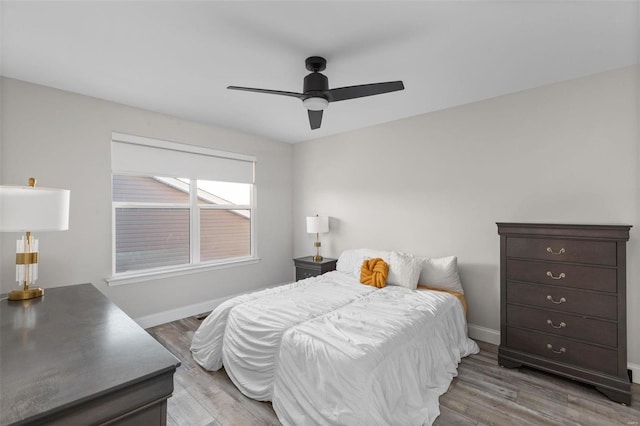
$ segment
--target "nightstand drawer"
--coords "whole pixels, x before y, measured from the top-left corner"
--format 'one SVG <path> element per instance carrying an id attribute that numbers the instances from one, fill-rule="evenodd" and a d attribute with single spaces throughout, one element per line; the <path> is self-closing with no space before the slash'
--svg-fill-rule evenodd
<path id="1" fill-rule="evenodd" d="M 615 295 L 603 294 L 599 294 L 562 287 L 557 287 L 542 285 L 507 282 L 507 303 L 511 303 L 534 306 L 566 312 L 614 320 L 616 320 L 618 315 L 617 306 L 617 298 Z"/>
<path id="2" fill-rule="evenodd" d="M 307 269 L 299 267 L 296 267 L 296 281 L 320 275 L 320 271 L 315 269 Z"/>
<path id="3" fill-rule="evenodd" d="M 533 282 L 551 285 L 555 285 L 614 293 L 617 291 L 616 278 L 617 280 L 617 271 L 613 269 L 545 262 L 530 261 L 509 259 L 507 262 L 507 279 L 512 280 Z"/>
<path id="4" fill-rule="evenodd" d="M 507 324 L 510 326 L 515 326 L 532 329 L 544 332 L 586 341 L 612 347 L 613 348 L 617 347 L 617 324 L 613 322 L 588 318 L 559 312 L 549 311 L 543 309 L 507 304 Z"/>
<path id="5" fill-rule="evenodd" d="M 524 351 L 552 360 L 573 365 L 596 370 L 613 375 L 617 374 L 617 351 L 603 348 L 588 344 L 575 342 L 562 337 L 507 327 L 507 345 L 511 348 Z"/>
<path id="6" fill-rule="evenodd" d="M 567 240 L 560 239 L 542 238 L 510 237 L 507 242 L 506 253 L 507 257 L 513 257 L 568 262 L 616 266 L 617 262 L 617 257 L 616 244 L 612 242 Z"/>

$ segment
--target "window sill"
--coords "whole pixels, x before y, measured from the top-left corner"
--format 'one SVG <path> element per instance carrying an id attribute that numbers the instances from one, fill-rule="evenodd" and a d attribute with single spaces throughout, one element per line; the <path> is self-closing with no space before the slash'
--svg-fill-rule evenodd
<path id="1" fill-rule="evenodd" d="M 109 286 L 117 286 L 152 280 L 161 279 L 208 271 L 228 268 L 258 263 L 261 260 L 258 258 L 244 258 L 240 259 L 216 263 L 209 263 L 194 265 L 186 265 L 173 268 L 150 271 L 126 273 L 117 274 L 105 279 Z"/>

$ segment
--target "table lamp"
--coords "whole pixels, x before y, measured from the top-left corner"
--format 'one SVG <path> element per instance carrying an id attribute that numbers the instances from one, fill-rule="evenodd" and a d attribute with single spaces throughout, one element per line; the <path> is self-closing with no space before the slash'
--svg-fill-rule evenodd
<path id="1" fill-rule="evenodd" d="M 315 215 L 317 216 L 308 217 L 306 218 L 307 230 L 308 233 L 316 233 L 316 241 L 314 242 L 317 252 L 313 258 L 314 262 L 321 262 L 323 259 L 319 251 L 321 244 L 319 237 L 319 233 L 325 233 L 329 231 L 329 221 L 327 216 L 322 217 Z"/>
<path id="2" fill-rule="evenodd" d="M 47 188 L 35 188 L 36 180 L 33 178 L 29 178 L 29 186 L 0 186 L 0 232 L 25 232 L 24 236 L 17 240 L 16 249 L 16 279 L 23 289 L 11 291 L 8 296 L 8 300 L 23 300 L 41 297 L 44 293 L 43 288 L 30 288 L 30 284 L 34 283 L 38 276 L 38 241 L 30 233 L 34 231 L 49 231 L 68 230 L 68 225 L 70 190 Z"/>

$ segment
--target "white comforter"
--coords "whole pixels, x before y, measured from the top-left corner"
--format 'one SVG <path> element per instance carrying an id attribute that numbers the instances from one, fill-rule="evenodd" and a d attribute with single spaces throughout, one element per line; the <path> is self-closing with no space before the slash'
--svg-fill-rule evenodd
<path id="1" fill-rule="evenodd" d="M 206 369 L 217 370 L 224 366 L 230 378 L 245 395 L 255 399 L 273 401 L 273 407 L 281 422 L 286 425 L 342 424 L 347 425 L 410 425 L 431 424 L 439 414 L 438 397 L 447 390 L 461 357 L 478 351 L 477 345 L 467 337 L 465 316 L 457 298 L 445 293 L 429 291 L 414 291 L 392 286 L 378 289 L 360 284 L 353 276 L 335 271 L 323 275 L 283 286 L 237 297 L 222 304 L 206 319 L 194 335 L 191 348 L 195 360 Z"/>

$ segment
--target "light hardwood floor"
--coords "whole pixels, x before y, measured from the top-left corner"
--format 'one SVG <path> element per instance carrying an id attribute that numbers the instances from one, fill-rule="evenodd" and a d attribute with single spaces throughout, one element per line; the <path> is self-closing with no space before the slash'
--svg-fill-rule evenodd
<path id="1" fill-rule="evenodd" d="M 621 425 L 640 425 L 640 385 L 632 385 L 633 398 L 631 406 L 623 406 L 609 400 L 592 387 L 527 368 L 511 370 L 499 367 L 497 363 L 497 346 L 479 342 L 481 353 L 463 359 L 458 369 L 458 376 L 453 381 L 448 391 L 440 399 L 441 414 L 433 425 L 589 425 L 598 426 Z M 197 426 L 201 425 L 226 426 L 280 425 L 270 403 L 251 400 L 240 393 L 231 382 L 224 370 L 209 372 L 198 366 L 191 357 L 189 347 L 191 339 L 200 322 L 195 316 L 147 329 L 147 331 L 176 356 L 182 363 L 174 377 L 174 394 L 168 401 L 168 425 Z"/>

